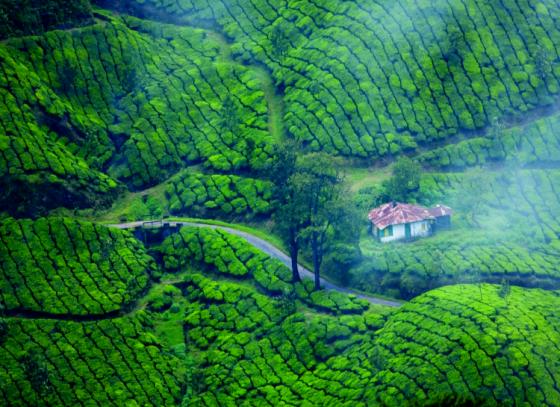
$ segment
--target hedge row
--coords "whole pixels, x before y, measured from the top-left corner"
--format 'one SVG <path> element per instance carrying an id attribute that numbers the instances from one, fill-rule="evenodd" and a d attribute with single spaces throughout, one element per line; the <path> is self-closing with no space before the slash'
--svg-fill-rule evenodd
<path id="1" fill-rule="evenodd" d="M 188 352 L 195 355 L 196 364 L 193 395 L 186 405 L 330 405 L 365 406 L 364 395 L 368 390 L 367 384 L 371 378 L 371 365 L 368 357 L 374 332 L 384 321 L 383 315 L 370 312 L 360 315 L 347 315 L 336 319 L 322 314 L 287 311 L 278 300 L 259 293 L 255 289 L 237 282 L 214 281 L 200 274 L 195 274 L 187 277 L 181 286 L 188 302 L 185 318 Z"/>
<path id="2" fill-rule="evenodd" d="M 0 222 L 0 303 L 6 311 L 35 311 L 53 314 L 89 315 L 110 313 L 130 304 L 147 285 L 148 275 L 153 265 L 143 246 L 127 232 L 120 231 L 89 223 L 63 218 L 41 218 L 35 221 L 6 218 Z"/>
<path id="3" fill-rule="evenodd" d="M 375 403 L 390 406 L 466 404 L 490 406 L 509 405 L 554 406 L 560 404 L 560 392 L 557 386 L 560 366 L 558 342 L 560 335 L 560 325 L 554 310 L 560 304 L 558 293 L 512 287 L 509 291 L 497 286 L 486 285 L 476 286 L 448 286 L 420 296 L 391 316 L 388 322 L 378 333 L 376 343 L 380 371 L 375 376 L 370 384 L 376 393 Z"/>
<path id="4" fill-rule="evenodd" d="M 143 314 L 137 316 L 97 322 L 85 323 L 66 321 L 8 319 L 7 324 L 7 334 L 0 343 L 0 355 L 2 362 L 0 369 L 0 399 L 3 405 L 16 406 L 95 406 L 178 405 L 181 399 L 182 373 L 182 362 L 164 351 L 162 345 L 147 326 L 151 323 Z"/>
<path id="5" fill-rule="evenodd" d="M 551 170 L 521 170 L 515 168 L 507 170 L 492 172 L 485 172 L 482 180 L 479 172 L 467 172 L 463 174 L 428 174 L 423 177 L 420 188 L 422 195 L 433 201 L 457 201 L 456 204 L 460 204 L 461 196 L 466 191 L 478 191 L 478 213 L 483 222 L 481 228 L 492 229 L 495 221 L 499 222 L 498 232 L 505 236 L 514 235 L 527 244 L 553 243 L 559 239 L 560 223 L 555 215 L 560 209 L 560 171 L 555 169 Z M 494 220 L 490 219 L 485 223 L 486 216 L 494 215 Z M 484 181 L 484 185 L 479 184 Z"/>
<path id="6" fill-rule="evenodd" d="M 265 215 L 271 212 L 272 184 L 267 181 L 230 175 L 207 175 L 199 173 L 188 173 L 183 176 L 175 177 L 166 190 L 166 196 L 169 202 L 169 211 L 174 214 L 188 214 L 201 217 L 211 213 L 218 213 L 226 215 Z"/>
<path id="7" fill-rule="evenodd" d="M 293 295 L 306 304 L 317 309 L 339 314 L 344 313 L 359 313 L 367 309 L 369 304 L 363 300 L 333 291 L 327 291 L 313 292 L 313 286 L 310 280 L 295 285 L 291 283 L 291 270 L 279 260 L 271 257 L 252 246 L 242 238 L 223 231 L 206 228 L 197 228 L 183 227 L 179 233 L 166 239 L 161 246 L 160 250 L 162 255 L 164 270 L 171 272 L 176 272 L 194 266 L 204 265 L 208 269 L 227 277 L 241 279 L 252 279 L 260 289 L 275 295 Z"/>
<path id="8" fill-rule="evenodd" d="M 56 189 L 73 197 L 69 200 L 83 204 L 90 204 L 96 200 L 104 202 L 110 201 L 117 191 L 117 185 L 115 181 L 91 167 L 84 158 L 74 152 L 76 147 L 58 139 L 64 134 L 78 139 L 84 136 L 86 129 L 81 123 L 69 118 L 70 107 L 57 96 L 52 89 L 44 84 L 31 67 L 26 66 L 16 59 L 22 54 L 8 47 L 9 41 L 0 45 L 0 56 L 3 75 L 0 75 L 0 129 L 0 177 L 7 195 L 2 197 L 2 203 L 7 207 L 15 206 L 13 199 L 19 197 L 20 190 L 27 190 L 29 195 L 49 196 L 51 189 Z M 58 128 L 60 136 L 53 132 L 53 128 Z M 57 206 L 56 196 L 50 196 L 56 203 L 51 206 Z M 36 199 L 39 204 L 42 199 Z"/>
<path id="9" fill-rule="evenodd" d="M 545 165 L 549 163 L 557 163 L 560 156 L 560 139 L 557 129 L 560 124 L 560 116 L 554 115 L 546 118 L 536 120 L 523 126 L 502 130 L 492 128 L 482 137 L 477 137 L 431 150 L 418 156 L 418 160 L 425 165 L 437 169 L 463 169 L 469 167 L 481 165 L 494 161 L 503 161 L 510 162 L 516 165 Z"/>
<path id="10" fill-rule="evenodd" d="M 382 156 L 416 148 L 418 144 L 444 139 L 460 131 L 484 128 L 496 117 L 526 112 L 551 103 L 560 90 L 558 83 L 560 68 L 558 64 L 560 37 L 554 6 L 543 3 L 533 7 L 518 3 L 501 3 L 499 7 L 470 0 L 439 0 L 435 2 L 400 0 L 390 7 L 378 2 L 364 3 L 315 0 L 306 2 L 266 0 L 249 2 L 235 1 L 182 0 L 178 1 L 147 0 L 129 2 L 133 7 L 156 9 L 162 18 L 170 16 L 179 21 L 195 24 L 200 21 L 216 21 L 234 41 L 233 55 L 245 61 L 257 60 L 269 66 L 277 83 L 285 90 L 285 127 L 299 139 L 315 148 L 355 156 Z"/>
<path id="11" fill-rule="evenodd" d="M 272 142 L 268 133 L 267 108 L 260 76 L 256 71 L 228 60 L 223 40 L 203 30 L 152 23 L 105 13 L 103 21 L 93 26 L 69 31 L 53 31 L 42 36 L 11 39 L 1 44 L 0 102 L 4 107 L 0 114 L 0 125 L 4 130 L 0 140 L 0 177 L 11 177 L 36 189 L 42 185 L 59 184 L 75 195 L 113 199 L 117 178 L 136 188 L 161 181 L 189 162 L 202 164 L 221 171 L 261 168 L 269 157 Z M 62 205 L 73 206 L 72 198 Z M 99 171 L 111 173 L 112 179 Z"/>

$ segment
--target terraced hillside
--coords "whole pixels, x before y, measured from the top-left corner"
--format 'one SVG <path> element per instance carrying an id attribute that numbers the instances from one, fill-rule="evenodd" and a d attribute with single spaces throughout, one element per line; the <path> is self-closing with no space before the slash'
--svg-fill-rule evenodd
<path id="1" fill-rule="evenodd" d="M 225 171 L 260 168 L 267 159 L 271 141 L 268 133 L 267 110 L 259 74 L 254 70 L 227 60 L 222 50 L 227 46 L 219 36 L 199 29 L 154 24 L 126 17 L 118 18 L 103 14 L 94 26 L 72 31 L 54 31 L 43 36 L 8 40 L 0 48 L 4 73 L 2 91 L 5 107 L 2 111 L 3 141 L 1 145 L 2 184 L 9 192 L 2 201 L 3 206 L 18 210 L 45 205 L 49 208 L 64 205 L 92 206 L 109 204 L 118 192 L 117 180 L 136 188 L 162 181 L 187 162 L 204 164 L 210 169 Z M 38 194 L 46 195 L 48 199 L 29 200 Z"/>
<path id="2" fill-rule="evenodd" d="M 202 405 L 247 404 L 378 405 L 417 405 L 456 400 L 471 401 L 483 406 L 512 402 L 555 406 L 558 395 L 555 386 L 559 321 L 553 314 L 559 293 L 506 286 L 478 285 L 451 286 L 426 293 L 394 312 L 335 292 L 311 292 L 311 281 L 290 285 L 290 270 L 232 235 L 208 229 L 183 228 L 179 234 L 169 237 L 159 249 L 163 258 L 163 270 L 150 274 L 153 286 L 148 294 L 137 293 L 138 308 L 130 314 L 98 316 L 86 312 L 94 321 L 79 320 L 69 315 L 50 315 L 46 320 L 24 311 L 0 318 L 0 354 L 5 362 L 0 370 L 0 395 L 8 405 L 110 405 L 131 404 Z M 25 276 L 32 287 L 44 285 L 49 278 L 39 272 Z M 104 294 L 76 287 L 79 296 Z M 119 241 L 119 234 L 111 233 L 107 240 Z M 35 222 L 56 224 L 56 218 Z M 12 275 L 26 273 L 22 269 Z M 142 247 L 133 252 L 142 254 Z"/>
<path id="3" fill-rule="evenodd" d="M 215 24 L 234 40 L 233 56 L 248 61 L 259 60 L 272 70 L 276 83 L 284 89 L 286 106 L 284 116 L 285 126 L 292 135 L 314 148 L 357 157 L 384 157 L 446 141 L 458 133 L 484 129 L 496 118 L 510 120 L 553 103 L 559 91 L 558 84 L 558 5 L 552 1 L 533 4 L 529 2 L 507 2 L 485 3 L 457 0 L 426 2 L 403 0 L 389 4 L 385 2 L 321 1 L 295 1 L 273 0 L 259 2 L 188 0 L 163 1 L 151 0 L 110 3 L 117 6 L 121 3 L 138 14 L 194 25 L 204 21 Z"/>
<path id="4" fill-rule="evenodd" d="M 28 313 L 34 314 L 86 316 L 112 314 L 131 304 L 138 295 L 147 288 L 149 274 L 155 267 L 142 245 L 127 232 L 109 229 L 94 224 L 76 221 L 68 218 L 43 218 L 36 221 L 8 219 L 0 220 L 0 294 L 2 309 L 9 314 Z"/>
<path id="5" fill-rule="evenodd" d="M 558 318 L 552 309 L 559 299 L 557 291 L 529 290 L 512 287 L 511 292 L 497 286 L 483 285 L 478 287 L 472 285 L 447 287 L 422 295 L 390 317 L 387 323 L 377 334 L 376 347 L 379 370 L 372 382 L 377 402 L 389 405 L 411 405 L 470 401 L 476 405 L 558 405 L 560 394 L 557 387 L 559 366 L 557 357 L 559 332 Z"/>
<path id="6" fill-rule="evenodd" d="M 179 405 L 181 398 L 181 362 L 176 358 L 163 352 L 162 344 L 147 328 L 149 321 L 145 315 L 93 322 L 54 321 L 48 320 L 8 320 L 0 351 L 3 362 L 0 372 L 2 383 L 0 387 L 3 403 L 13 406 L 38 405 L 58 406 L 95 405 Z"/>
<path id="7" fill-rule="evenodd" d="M 469 171 L 462 173 L 430 173 L 423 176 L 421 188 L 423 197 L 429 202 L 449 202 L 458 209 L 454 217 L 454 226 L 448 231 L 441 231 L 432 238 L 409 244 L 382 245 L 377 243 L 369 236 L 363 237 L 361 246 L 364 257 L 361 263 L 350 272 L 354 285 L 369 291 L 395 291 L 408 298 L 435 286 L 460 282 L 488 281 L 498 283 L 504 278 L 517 285 L 558 289 L 560 285 L 557 263 L 560 247 L 560 230 L 557 219 L 559 201 L 560 175 L 557 169 L 542 169 L 522 170 L 515 166 L 509 169 L 494 171 Z"/>
<path id="8" fill-rule="evenodd" d="M 0 406 L 372 406 L 499 405 L 560 406 L 560 320 L 556 314 L 560 297 L 560 144 L 558 98 L 560 91 L 560 4 L 556 1 L 384 0 L 98 0 L 69 2 L 0 0 Z M 368 232 L 366 211 L 395 197 L 391 187 L 401 162 L 413 170 L 404 183 L 407 201 L 428 205 L 444 203 L 453 208 L 452 226 L 428 238 L 408 243 L 380 244 Z M 307 194 L 325 187 L 317 184 L 318 165 L 333 162 L 332 189 L 345 211 L 320 210 L 332 196 Z M 320 267 L 324 289 L 316 289 L 310 279 L 298 281 L 281 251 L 287 248 L 298 262 Z M 142 222 L 174 216 L 169 222 L 183 226 L 146 231 Z M 133 234 L 117 227 L 132 224 L 142 227 Z M 227 228 L 199 227 L 226 222 Z"/>

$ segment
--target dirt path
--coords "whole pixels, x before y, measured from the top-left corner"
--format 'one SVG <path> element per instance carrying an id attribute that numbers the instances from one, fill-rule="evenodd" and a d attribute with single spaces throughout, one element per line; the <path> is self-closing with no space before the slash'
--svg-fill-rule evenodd
<path id="1" fill-rule="evenodd" d="M 251 245 L 264 252 L 270 256 L 278 259 L 288 267 L 291 268 L 291 258 L 276 247 L 270 243 L 249 233 L 224 226 L 188 222 L 174 221 L 166 222 L 172 227 L 178 226 L 197 227 L 206 227 L 212 229 L 218 229 L 243 238 Z M 400 302 L 388 300 L 374 296 L 370 296 L 356 292 L 350 289 L 338 286 L 322 278 L 321 279 L 321 286 L 326 289 L 334 290 L 339 292 L 356 295 L 359 298 L 364 299 L 373 304 L 394 307 L 398 307 L 402 305 Z M 141 226 L 147 222 L 141 221 L 133 222 L 109 225 L 107 226 L 121 229 L 133 229 Z M 299 269 L 301 277 L 313 278 L 313 273 L 299 264 Z"/>

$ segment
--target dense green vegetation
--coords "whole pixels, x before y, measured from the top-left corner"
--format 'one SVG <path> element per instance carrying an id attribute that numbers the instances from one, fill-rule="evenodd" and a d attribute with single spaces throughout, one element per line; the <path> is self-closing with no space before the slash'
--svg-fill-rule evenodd
<path id="1" fill-rule="evenodd" d="M 176 272 L 188 266 L 208 267 L 212 270 L 226 276 L 237 278 L 251 278 L 259 289 L 271 295 L 294 296 L 313 308 L 338 314 L 360 312 L 367 308 L 367 302 L 335 291 L 323 291 L 313 292 L 313 285 L 309 280 L 296 284 L 292 284 L 292 276 L 288 267 L 278 260 L 274 259 L 254 248 L 243 239 L 219 230 L 214 230 L 207 228 L 193 228 L 183 227 L 179 233 L 165 240 L 161 247 L 162 260 L 164 270 L 171 272 Z M 218 288 L 218 284 L 212 287 Z"/>
<path id="2" fill-rule="evenodd" d="M 559 320 L 553 309 L 559 302 L 558 292 L 548 292 L 541 290 L 528 290 L 515 287 L 508 293 L 498 286 L 482 285 L 478 287 L 472 285 L 448 287 L 430 292 L 417 298 L 393 315 L 378 333 L 375 341 L 379 371 L 370 384 L 375 388 L 377 402 L 393 406 L 428 404 L 446 404 L 452 400 L 470 402 L 476 405 L 539 405 L 556 406 L 560 401 L 560 393 L 557 388 L 559 367 L 557 356 L 560 331 Z"/>
<path id="3" fill-rule="evenodd" d="M 557 263 L 560 247 L 559 235 L 560 227 L 557 220 L 560 198 L 557 194 L 560 183 L 560 173 L 556 170 L 519 170 L 514 167 L 510 170 L 480 172 L 425 174 L 420 181 L 419 194 L 429 203 L 448 202 L 458 210 L 453 220 L 454 226 L 450 231 L 442 231 L 432 238 L 418 241 L 413 244 L 399 244 L 385 245 L 374 242 L 369 236 L 362 238 L 363 261 L 350 271 L 352 284 L 366 290 L 378 290 L 399 294 L 407 298 L 439 285 L 460 282 L 487 281 L 498 283 L 505 277 L 510 281 L 523 286 L 537 286 L 557 289 L 560 285 Z"/>
<path id="4" fill-rule="evenodd" d="M 199 370 L 198 394 L 190 400 L 189 405 L 277 405 L 281 404 L 334 405 L 365 405 L 364 398 L 371 375 L 371 365 L 367 358 L 368 343 L 374 331 L 383 321 L 379 314 L 349 315 L 336 319 L 328 315 L 295 313 L 278 306 L 278 301 L 260 294 L 237 283 L 216 283 L 202 276 L 194 276 L 184 283 L 183 293 L 189 300 L 186 322 L 188 328 L 188 338 L 199 359 L 199 363 L 204 363 L 208 366 Z"/>
<path id="5" fill-rule="evenodd" d="M 513 166 L 521 165 L 526 166 L 556 166 L 560 153 L 560 139 L 556 130 L 560 119 L 557 114 L 533 121 L 521 126 L 504 129 L 502 124 L 490 129 L 487 135 L 473 138 L 456 143 L 433 149 L 420 155 L 417 159 L 425 165 L 435 169 L 448 170 L 457 170 L 498 161 L 504 161 Z"/>
<path id="6" fill-rule="evenodd" d="M 50 29 L 59 28 L 68 28 L 90 24 L 92 21 L 92 9 L 89 0 L 79 0 L 70 2 L 62 0 L 44 0 L 40 1 L 26 0 L 0 0 L 0 39 L 5 39 L 14 36 L 41 34 Z"/>
<path id="7" fill-rule="evenodd" d="M 0 361 L 0 404 L 12 406 L 277 405 L 331 406 L 502 405 L 559 405 L 560 320 L 555 314 L 560 296 L 560 220 L 560 148 L 558 104 L 560 72 L 560 6 L 555 2 L 444 0 L 351 1 L 341 0 L 119 0 L 69 1 L 0 0 Z M 449 205 L 454 209 L 451 228 L 412 243 L 379 244 L 367 231 L 366 211 L 388 200 Z M 242 238 L 213 227 L 184 227 L 175 233 L 139 230 L 135 234 L 99 224 L 169 218 L 175 215 L 249 224 L 290 252 L 292 269 Z M 400 308 L 380 307 L 371 292 L 412 300 Z M 349 295 L 347 289 L 320 290 L 320 274 L 343 286 L 361 289 L 366 296 Z M 314 269 L 316 280 L 300 279 L 294 266 L 299 261 Z"/>
<path id="8" fill-rule="evenodd" d="M 425 293 L 393 313 L 332 292 L 310 292 L 312 281 L 290 285 L 290 270 L 247 244 L 241 239 L 216 230 L 185 228 L 162 244 L 163 272 L 152 275 L 159 281 L 141 302 L 143 308 L 128 316 L 90 322 L 11 318 L 3 318 L 0 353 L 5 362 L 0 370 L 2 399 L 10 405 L 38 404 L 42 405 L 111 404 L 184 404 L 188 405 L 247 404 L 374 405 L 378 403 L 397 406 L 466 400 L 493 406 L 513 399 L 520 403 L 555 405 L 558 395 L 554 385 L 560 328 L 554 313 L 559 293 L 502 286 L 478 285 L 452 286 Z M 342 308 L 326 304 L 347 301 Z M 118 235 L 108 237 L 119 242 Z"/>
<path id="9" fill-rule="evenodd" d="M 130 304 L 147 287 L 149 274 L 154 267 L 153 261 L 146 253 L 140 242 L 127 232 L 110 229 L 90 223 L 64 218 L 41 218 L 36 221 L 8 219 L 0 220 L 0 296 L 3 309 L 7 312 L 21 312 L 36 311 L 50 314 L 67 315 L 87 315 L 106 314 L 120 310 Z"/>
<path id="10" fill-rule="evenodd" d="M 5 405 L 15 406 L 38 405 L 67 406 L 90 405 L 179 405 L 184 369 L 180 360 L 164 351 L 161 341 L 150 331 L 150 318 L 145 314 L 139 312 L 136 316 L 104 321 L 83 323 L 70 321 L 28 320 L 9 319 L 7 325 L 8 335 L 0 345 L 0 356 L 3 362 L 0 371 L 0 394 Z"/>
<path id="11" fill-rule="evenodd" d="M 224 216 L 231 215 L 265 215 L 271 212 L 272 186 L 269 182 L 257 179 L 227 175 L 206 175 L 198 173 L 188 173 L 179 178 L 174 178 L 172 183 L 166 188 L 166 196 L 169 201 L 169 212 L 176 215 L 191 215 L 203 217 L 210 217 L 214 213 Z"/>
<path id="12" fill-rule="evenodd" d="M 255 2 L 191 0 L 187 1 L 134 1 L 123 2 L 140 13 L 158 10 L 161 20 L 167 18 L 195 25 L 199 21 L 213 21 L 235 40 L 232 50 L 236 57 L 249 61 L 256 60 L 266 64 L 272 71 L 275 80 L 285 91 L 285 126 L 292 135 L 316 149 L 363 157 L 377 157 L 395 154 L 450 137 L 460 131 L 485 128 L 496 118 L 514 116 L 551 103 L 559 91 L 558 43 L 560 38 L 557 4 L 549 2 L 531 6 L 527 3 L 500 2 L 498 8 L 492 4 L 460 0 L 427 2 L 399 1 L 391 4 L 330 1 L 274 1 Z"/>
<path id="13" fill-rule="evenodd" d="M 0 145 L 0 165 L 3 184 L 15 190 L 3 203 L 9 209 L 15 196 L 17 203 L 37 194 L 48 194 L 53 185 L 72 197 L 65 198 L 58 193 L 46 200 L 49 207 L 76 205 L 77 197 L 84 200 L 83 206 L 108 204 L 114 197 L 117 178 L 136 188 L 163 180 L 187 161 L 204 163 L 208 168 L 221 171 L 261 168 L 268 157 L 267 108 L 258 74 L 251 69 L 224 59 L 222 49 L 228 46 L 217 36 L 195 28 L 166 26 L 129 18 L 119 19 L 105 15 L 105 19 L 94 26 L 71 32 L 53 31 L 44 36 L 10 40 L 1 46 L 4 85 L 2 89 L 5 106 L 1 120 L 5 132 Z M 37 202 L 32 202 L 26 206 L 37 208 Z M 98 171 L 108 171 L 112 179 Z M 223 124 L 224 114 L 231 117 Z"/>

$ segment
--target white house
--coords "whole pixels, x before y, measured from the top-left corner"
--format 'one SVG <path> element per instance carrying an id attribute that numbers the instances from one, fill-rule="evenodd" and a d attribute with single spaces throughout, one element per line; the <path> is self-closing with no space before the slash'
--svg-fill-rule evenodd
<path id="1" fill-rule="evenodd" d="M 429 209 L 421 206 L 394 202 L 390 202 L 370 211 L 368 217 L 372 224 L 372 234 L 382 242 L 388 242 L 402 240 L 411 240 L 416 238 L 429 236 L 438 228 L 448 227 L 450 224 L 450 219 L 452 212 L 451 208 L 442 205 L 438 205 Z"/>

